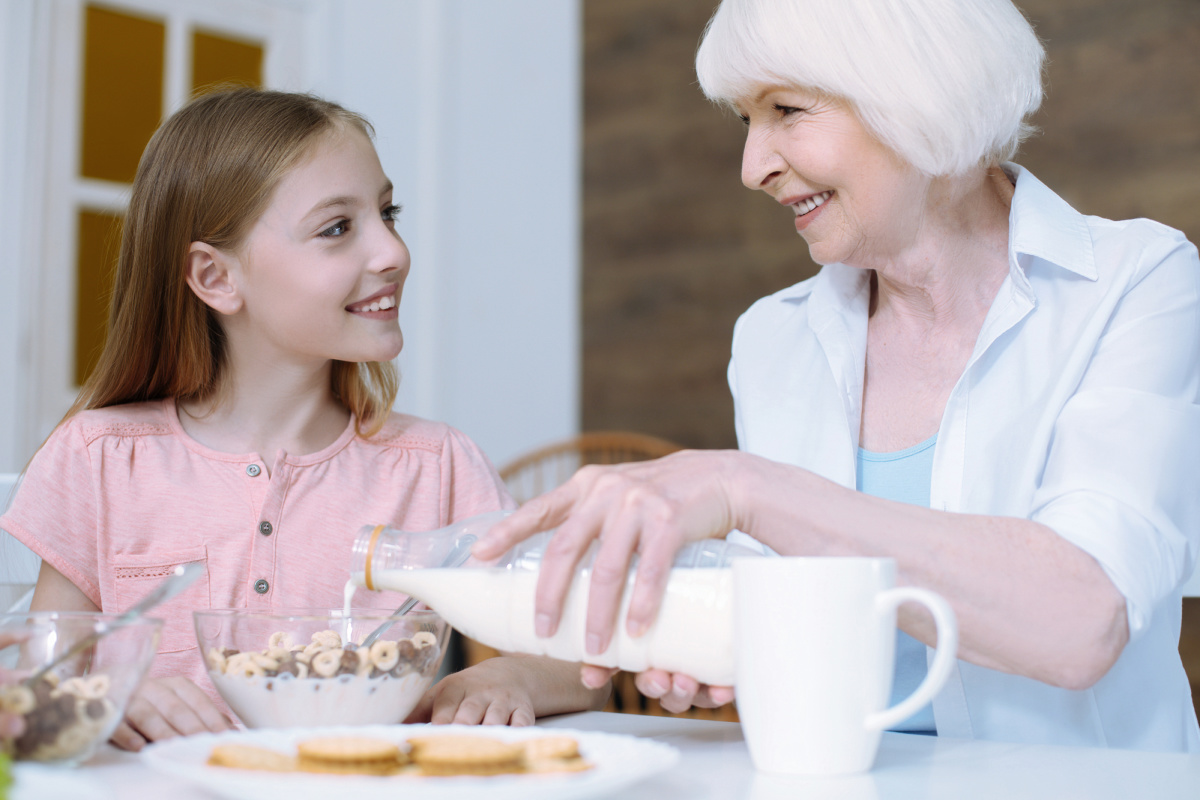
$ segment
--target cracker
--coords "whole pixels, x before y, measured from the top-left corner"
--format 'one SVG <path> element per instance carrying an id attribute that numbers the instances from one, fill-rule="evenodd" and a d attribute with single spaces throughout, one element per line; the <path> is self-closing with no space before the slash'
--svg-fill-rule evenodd
<path id="1" fill-rule="evenodd" d="M 386 740 L 363 737 L 321 737 L 301 741 L 296 746 L 301 759 L 338 763 L 397 762 L 403 755 L 397 744 Z"/>
<path id="2" fill-rule="evenodd" d="M 491 775 L 524 772 L 524 748 L 518 744 L 512 744 L 480 736 L 447 734 L 438 736 L 413 737 L 408 740 L 411 747 L 410 757 L 418 766 L 423 774 L 433 776 L 468 775 Z"/>
<path id="3" fill-rule="evenodd" d="M 546 736 L 524 740 L 522 744 L 524 749 L 525 758 L 531 761 L 543 759 L 570 759 L 579 757 L 578 742 L 570 736 Z"/>
<path id="4" fill-rule="evenodd" d="M 294 771 L 297 767 L 296 759 L 276 751 L 248 745 L 226 744 L 215 746 L 207 761 L 208 765 L 229 768 L 283 772 Z"/>

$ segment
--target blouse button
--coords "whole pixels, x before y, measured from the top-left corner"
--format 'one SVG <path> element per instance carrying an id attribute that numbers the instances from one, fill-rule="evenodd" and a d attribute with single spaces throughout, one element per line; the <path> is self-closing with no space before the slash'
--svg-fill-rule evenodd
<path id="1" fill-rule="evenodd" d="M 246 467 L 246 473 L 251 477 L 257 477 L 261 473 L 261 469 L 259 465 L 255 464 L 251 464 Z"/>
<path id="2" fill-rule="evenodd" d="M 271 535 L 273 531 L 273 527 L 269 521 L 261 521 L 258 527 L 260 534 L 267 536 Z"/>
<path id="3" fill-rule="evenodd" d="M 260 579 L 255 582 L 254 587 L 255 591 L 260 594 L 264 594 L 268 592 L 270 587 L 268 582 L 264 579 Z"/>

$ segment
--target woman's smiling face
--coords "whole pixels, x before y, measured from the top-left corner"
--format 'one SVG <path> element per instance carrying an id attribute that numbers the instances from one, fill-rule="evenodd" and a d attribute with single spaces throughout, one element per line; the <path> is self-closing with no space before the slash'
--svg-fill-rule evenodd
<path id="1" fill-rule="evenodd" d="M 901 159 L 869 133 L 846 104 L 800 89 L 766 85 L 735 105 L 748 127 L 742 166 L 742 182 L 749 188 L 763 190 L 795 212 L 795 228 L 809 245 L 811 256 L 818 264 L 841 263 L 870 268 L 901 253 L 912 243 L 924 212 L 929 179 Z"/>

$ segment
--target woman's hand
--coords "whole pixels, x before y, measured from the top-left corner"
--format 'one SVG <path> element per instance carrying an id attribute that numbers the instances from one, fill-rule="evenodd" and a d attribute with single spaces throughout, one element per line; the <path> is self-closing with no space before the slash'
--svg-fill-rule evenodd
<path id="1" fill-rule="evenodd" d="M 635 679 L 636 689 L 645 696 L 658 700 L 662 708 L 672 713 L 684 713 L 692 707 L 707 708 L 716 708 L 732 702 L 734 698 L 734 687 L 710 686 L 702 684 L 689 676 L 679 673 L 674 674 L 661 670 L 652 669 L 638 674 Z M 580 673 L 584 686 L 599 686 L 610 680 L 618 670 L 584 664 Z"/>
<path id="2" fill-rule="evenodd" d="M 187 678 L 177 677 L 144 680 L 130 701 L 124 719 L 112 736 L 111 742 L 122 749 L 137 751 L 149 742 L 207 731 L 216 732 L 232 729 L 232 723 L 213 703 L 199 687 Z"/>
<path id="3" fill-rule="evenodd" d="M 562 607 L 578 564 L 593 541 L 600 540 L 590 581 L 585 644 L 587 654 L 603 653 L 611 640 L 631 558 L 636 551 L 640 557 L 626 623 L 632 636 L 644 634 L 655 619 L 677 550 L 692 541 L 726 535 L 735 525 L 732 478 L 743 455 L 735 451 L 682 451 L 657 460 L 609 466 L 585 466 L 564 486 L 528 502 L 497 525 L 472 549 L 475 556 L 483 560 L 496 558 L 518 542 L 538 532 L 558 527 L 543 556 L 536 597 L 535 628 L 539 636 L 552 636 L 559 623 Z"/>
<path id="4" fill-rule="evenodd" d="M 504 655 L 489 659 L 445 678 L 429 690 L 405 722 L 431 722 L 435 724 L 533 725 L 535 717 L 601 708 L 607 700 L 609 689 L 606 678 L 592 688 L 580 684 L 577 664 L 539 656 Z"/>

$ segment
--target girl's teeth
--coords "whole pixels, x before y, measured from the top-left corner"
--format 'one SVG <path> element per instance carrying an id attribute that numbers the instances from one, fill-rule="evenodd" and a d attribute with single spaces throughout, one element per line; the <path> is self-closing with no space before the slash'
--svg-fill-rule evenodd
<path id="1" fill-rule="evenodd" d="M 370 311 L 376 311 L 380 310 L 380 303 L 378 301 L 371 303 L 368 309 Z"/>

